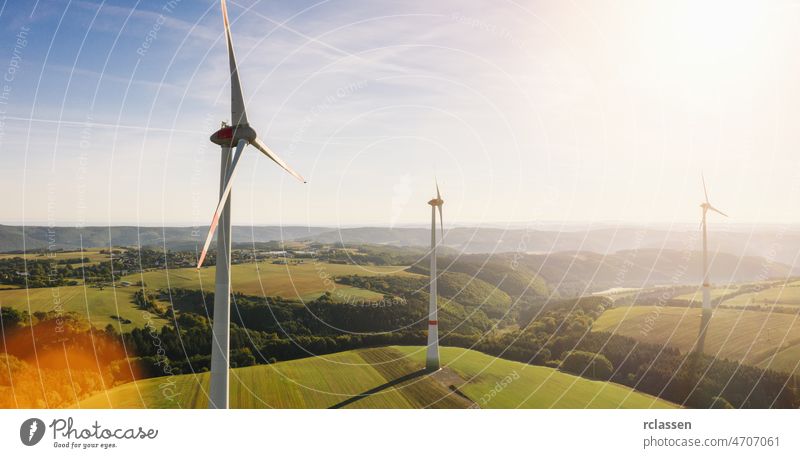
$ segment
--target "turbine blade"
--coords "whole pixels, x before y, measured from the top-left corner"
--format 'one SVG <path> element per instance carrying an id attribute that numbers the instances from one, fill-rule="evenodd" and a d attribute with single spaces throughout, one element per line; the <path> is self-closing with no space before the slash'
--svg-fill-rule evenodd
<path id="1" fill-rule="evenodd" d="M 730 217 L 729 216 L 718 209 L 712 206 L 710 206 L 709 209 L 714 211 L 719 214 L 726 217 Z"/>
<path id="2" fill-rule="evenodd" d="M 226 0 L 221 0 L 221 5 L 223 18 L 225 29 L 226 41 L 228 50 L 231 80 L 231 125 L 248 124 L 242 90 L 237 67 L 230 28 L 226 3 Z"/>
<path id="3" fill-rule="evenodd" d="M 198 270 L 202 266 L 212 239 L 218 224 L 224 207 L 226 203 L 232 187 L 233 177 L 235 170 L 247 141 L 241 138 L 237 145 L 234 157 L 228 170 L 225 182 L 225 186 L 220 196 L 219 202 L 215 210 L 212 220 L 197 266 Z"/>
<path id="4" fill-rule="evenodd" d="M 705 197 L 705 202 L 708 203 L 709 203 L 709 199 L 708 197 L 706 185 L 703 172 L 701 172 L 701 178 L 702 180 Z"/>
<path id="5" fill-rule="evenodd" d="M 258 149 L 265 155 L 271 159 L 277 164 L 287 171 L 293 176 L 304 183 L 306 183 L 305 179 L 301 175 L 295 171 L 279 157 L 273 152 L 257 137 L 252 144 Z"/>
<path id="6" fill-rule="evenodd" d="M 440 193 L 438 185 L 438 180 L 435 179 L 436 184 L 437 198 L 438 200 L 442 200 L 441 199 Z"/>

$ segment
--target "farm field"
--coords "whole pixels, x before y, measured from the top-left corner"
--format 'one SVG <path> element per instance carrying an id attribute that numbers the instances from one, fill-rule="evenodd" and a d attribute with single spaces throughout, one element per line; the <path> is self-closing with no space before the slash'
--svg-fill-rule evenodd
<path id="1" fill-rule="evenodd" d="M 711 288 L 710 295 L 712 300 L 716 299 L 722 296 L 734 293 L 739 290 L 738 286 L 731 286 L 725 287 Z M 675 297 L 675 299 L 686 300 L 693 302 L 702 303 L 702 288 L 695 291 L 696 292 L 680 295 Z"/>
<path id="2" fill-rule="evenodd" d="M 355 299 L 373 301 L 382 299 L 382 294 L 350 286 L 330 283 L 335 276 L 350 275 L 377 276 L 382 275 L 417 276 L 405 271 L 403 266 L 363 266 L 312 262 L 285 265 L 262 262 L 254 263 L 236 264 L 232 266 L 232 291 L 255 296 L 279 296 L 290 299 L 314 300 L 329 290 L 338 300 L 345 301 Z M 212 291 L 214 286 L 215 266 L 198 269 L 187 268 L 152 271 L 127 276 L 122 279 L 133 283 L 143 280 L 148 290 L 178 288 Z"/>
<path id="3" fill-rule="evenodd" d="M 758 366 L 767 369 L 779 370 L 791 373 L 800 374 L 800 342 L 787 347 L 775 354 L 765 359 L 758 364 Z"/>
<path id="4" fill-rule="evenodd" d="M 131 286 L 114 288 L 108 287 L 101 289 L 82 285 L 54 288 L 6 289 L 0 290 L 0 306 L 11 308 L 32 313 L 38 311 L 45 312 L 58 311 L 59 306 L 62 312 L 73 312 L 79 317 L 89 322 L 100 330 L 110 323 L 118 330 L 129 331 L 135 327 L 144 327 L 149 319 L 143 313 L 132 301 L 133 294 L 140 288 Z M 158 328 L 164 325 L 166 321 L 152 314 L 148 314 L 154 326 Z M 119 316 L 132 322 L 124 325 L 111 316 Z"/>
<path id="5" fill-rule="evenodd" d="M 483 408 L 673 408 L 677 406 L 669 402 L 634 390 L 625 386 L 609 382 L 592 380 L 576 376 L 547 367 L 530 365 L 498 358 L 474 351 L 458 348 L 442 348 L 443 363 L 456 372 L 466 382 L 458 389 Z M 417 360 L 419 365 L 423 365 L 425 347 L 392 347 L 410 358 Z M 491 392 L 501 380 L 516 373 L 520 377 L 491 396 Z"/>
<path id="6" fill-rule="evenodd" d="M 787 284 L 773 287 L 755 292 L 747 292 L 724 301 L 723 304 L 729 306 L 764 306 L 769 307 L 773 306 L 794 307 L 800 306 L 800 282 L 795 281 Z"/>
<path id="7" fill-rule="evenodd" d="M 714 309 L 705 341 L 705 353 L 716 357 L 737 360 L 750 365 L 762 365 L 775 356 L 770 367 L 775 370 L 793 372 L 798 359 L 791 361 L 791 351 L 798 355 L 800 348 L 795 348 L 800 341 L 800 320 L 795 315 L 730 309 Z M 675 347 L 684 352 L 690 351 L 695 344 L 700 326 L 702 311 L 698 308 L 640 306 L 614 308 L 605 311 L 594 324 L 593 330 L 617 333 L 648 343 L 664 344 Z M 782 355 L 782 350 L 789 352 Z"/>
<path id="8" fill-rule="evenodd" d="M 327 274 L 331 279 L 337 275 L 361 274 L 366 275 L 417 275 L 405 272 L 403 267 L 367 267 L 322 263 L 309 263 L 291 266 L 267 264 L 234 264 L 232 275 L 233 291 L 251 295 L 281 296 L 288 299 L 299 298 L 312 301 L 329 290 L 340 301 L 375 301 L 383 298 L 382 294 L 359 288 L 336 284 L 331 288 L 325 281 Z M 0 287 L 0 306 L 12 308 L 32 313 L 38 311 L 47 312 L 56 310 L 58 304 L 63 312 L 73 312 L 100 329 L 110 323 L 123 332 L 129 331 L 135 327 L 144 327 L 148 319 L 133 301 L 133 295 L 141 288 L 137 286 L 108 286 L 102 289 L 81 285 L 56 288 L 20 288 L 8 285 Z M 191 268 L 153 271 L 125 276 L 118 281 L 134 284 L 144 278 L 147 290 L 166 289 L 168 285 L 172 288 L 202 289 L 213 292 L 214 270 L 213 266 L 199 271 Z M 151 314 L 150 318 L 158 329 L 164 325 L 166 321 Z M 132 322 L 122 323 L 111 316 L 119 316 Z"/>
<path id="9" fill-rule="evenodd" d="M 325 408 L 336 407 L 359 408 L 466 408 L 476 405 L 486 408 L 672 408 L 673 404 L 613 383 L 588 380 L 551 369 L 498 359 L 475 351 L 449 347 L 442 348 L 443 370 L 433 375 L 418 373 L 423 365 L 425 347 L 386 347 L 348 351 L 340 353 L 233 370 L 231 376 L 231 405 L 235 408 Z M 174 376 L 174 385 L 166 378 L 149 379 L 123 385 L 80 402 L 80 408 L 205 408 L 208 374 Z M 515 377 L 505 388 L 490 395 L 496 384 L 507 377 Z M 172 387 L 177 394 L 172 401 L 162 394 L 163 387 Z M 463 395 L 451 391 L 450 385 L 457 387 Z"/>
<path id="10" fill-rule="evenodd" d="M 10 259 L 18 257 L 22 257 L 29 260 L 35 260 L 58 261 L 67 259 L 84 258 L 84 257 L 89 258 L 89 262 L 86 264 L 93 264 L 102 261 L 106 261 L 110 259 L 107 254 L 99 253 L 104 248 L 90 248 L 83 251 L 61 251 L 50 253 L 46 255 L 39 252 L 30 252 L 22 254 L 0 254 L 0 260 L 5 259 Z M 81 264 L 78 263 L 72 267 L 77 267 Z"/>
<path id="11" fill-rule="evenodd" d="M 777 285 L 774 281 L 759 283 L 751 283 L 711 288 L 711 300 L 717 299 L 723 296 L 733 294 L 733 297 L 723 300 L 722 305 L 729 307 L 743 307 L 756 306 L 766 309 L 774 307 L 793 308 L 800 307 L 800 281 L 794 281 L 784 284 Z M 686 300 L 698 303 L 702 303 L 702 290 L 698 288 L 695 292 L 676 296 L 675 299 Z M 753 291 L 759 284 L 762 289 L 758 291 Z"/>
<path id="12" fill-rule="evenodd" d="M 635 288 L 613 287 L 604 290 L 590 293 L 593 296 L 603 296 L 607 297 L 612 300 L 616 300 L 624 298 L 635 294 L 643 290 L 640 288 Z"/>

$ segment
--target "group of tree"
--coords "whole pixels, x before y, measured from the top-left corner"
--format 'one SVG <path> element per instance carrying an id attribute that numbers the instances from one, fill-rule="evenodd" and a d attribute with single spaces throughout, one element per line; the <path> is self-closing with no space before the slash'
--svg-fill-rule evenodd
<path id="1" fill-rule="evenodd" d="M 513 277 L 507 286 L 492 287 L 493 272 L 482 278 L 469 276 L 470 263 L 460 266 L 461 272 L 444 275 L 439 315 L 441 344 L 468 348 L 499 357 L 536 365 L 545 365 L 588 378 L 613 381 L 688 407 L 800 408 L 800 396 L 794 376 L 698 354 L 685 354 L 672 347 L 641 343 L 629 337 L 591 331 L 593 323 L 613 303 L 602 296 L 554 300 L 522 288 Z M 3 307 L 2 323 L 4 335 L 21 336 L 6 342 L 1 349 L 7 369 L 19 377 L 35 377 L 31 348 L 46 355 L 69 354 L 69 359 L 45 364 L 46 376 L 57 380 L 68 363 L 84 371 L 78 381 L 55 388 L 57 396 L 44 391 L 25 394 L 14 399 L 33 399 L 24 405 L 72 403 L 79 392 L 84 394 L 100 387 L 110 387 L 135 377 L 149 377 L 207 371 L 210 366 L 213 293 L 176 289 L 170 291 L 171 305 L 166 309 L 155 306 L 158 293 L 139 291 L 134 299 L 140 308 L 166 319 L 169 324 L 156 328 L 137 328 L 121 334 L 112 325 L 99 332 L 67 315 L 37 314 L 30 316 Z M 341 303 L 329 292 L 310 302 L 233 294 L 231 308 L 231 365 L 237 368 L 367 347 L 391 345 L 421 345 L 425 344 L 429 295 L 425 276 L 394 276 L 378 277 L 344 276 L 335 282 L 383 293 L 384 301 Z M 73 355 L 91 355 L 94 366 L 81 365 Z M 11 389 L 0 380 L 0 391 Z M 34 332 L 18 332 L 29 326 Z"/>
<path id="2" fill-rule="evenodd" d="M 90 327 L 83 321 L 69 314 L 36 312 L 32 315 L 5 307 L 0 310 L 0 321 L 3 338 L 0 342 L 0 408 L 51 408 L 75 406 L 79 400 L 99 391 L 145 376 L 122 346 L 120 338 L 111 327 L 104 330 L 98 330 Z"/>

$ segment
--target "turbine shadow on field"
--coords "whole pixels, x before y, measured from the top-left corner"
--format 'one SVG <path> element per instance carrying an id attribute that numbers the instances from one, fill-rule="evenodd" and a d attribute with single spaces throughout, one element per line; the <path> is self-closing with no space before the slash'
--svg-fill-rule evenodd
<path id="1" fill-rule="evenodd" d="M 430 373 L 424 369 L 421 369 L 402 376 L 374 388 L 370 389 L 329 407 L 331 409 L 337 409 L 342 408 L 357 401 L 395 386 L 402 383 L 409 381 L 415 378 Z"/>

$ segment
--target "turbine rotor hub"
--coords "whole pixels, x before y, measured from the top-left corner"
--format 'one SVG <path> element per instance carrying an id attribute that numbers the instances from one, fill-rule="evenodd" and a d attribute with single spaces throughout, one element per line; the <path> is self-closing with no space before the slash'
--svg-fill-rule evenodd
<path id="1" fill-rule="evenodd" d="M 257 136 L 255 130 L 248 124 L 238 124 L 240 125 L 230 126 L 224 125 L 217 131 L 213 133 L 210 137 L 211 142 L 224 147 L 235 147 L 242 138 L 249 143 L 253 142 Z"/>

